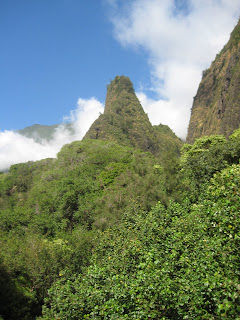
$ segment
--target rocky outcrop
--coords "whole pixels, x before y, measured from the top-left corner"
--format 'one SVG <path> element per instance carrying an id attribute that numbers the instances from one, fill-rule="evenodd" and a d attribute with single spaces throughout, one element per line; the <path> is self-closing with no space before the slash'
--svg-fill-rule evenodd
<path id="1" fill-rule="evenodd" d="M 195 139 L 205 135 L 222 134 L 227 137 L 240 126 L 240 20 L 232 33 L 229 41 L 217 56 L 211 67 L 203 72 L 203 77 L 194 100 L 188 129 L 187 142 L 192 143 Z"/>
<path id="2" fill-rule="evenodd" d="M 168 135 L 173 143 L 173 146 L 176 149 L 180 148 L 181 142 L 170 129 L 159 127 L 158 129 L 152 126 L 147 115 L 144 111 L 134 91 L 132 83 L 128 77 L 122 76 L 117 76 L 108 86 L 104 113 L 94 122 L 85 136 L 84 139 L 97 139 L 116 142 L 123 145 L 139 148 L 145 151 L 149 151 L 156 155 L 160 153 L 162 149 L 166 149 L 166 146 L 172 146 L 172 145 L 161 139 L 168 131 Z"/>

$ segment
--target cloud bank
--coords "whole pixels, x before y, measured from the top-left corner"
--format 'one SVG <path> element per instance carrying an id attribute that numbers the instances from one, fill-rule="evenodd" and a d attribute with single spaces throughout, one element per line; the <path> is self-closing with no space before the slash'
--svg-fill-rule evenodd
<path id="1" fill-rule="evenodd" d="M 187 132 L 193 98 L 196 94 L 203 70 L 210 66 L 216 55 L 227 42 L 240 14 L 240 0 L 136 0 L 124 2 L 117 0 L 107 1 L 111 9 L 111 18 L 114 28 L 114 36 L 123 46 L 148 51 L 152 85 L 152 89 L 157 96 L 156 100 L 148 98 L 146 90 L 137 94 L 152 123 L 157 124 L 161 123 L 169 125 L 177 135 L 184 139 Z"/>
<path id="2" fill-rule="evenodd" d="M 6 171 L 13 164 L 30 161 L 34 161 L 51 157 L 56 157 L 56 155 L 64 144 L 77 140 L 81 140 L 94 120 L 98 117 L 100 112 L 103 112 L 104 108 L 103 104 L 94 98 L 86 100 L 79 98 L 77 102 L 77 106 L 75 110 L 71 111 L 69 116 L 64 118 L 64 120 L 68 120 L 72 122 L 74 131 L 74 134 L 63 125 L 60 125 L 55 131 L 52 141 L 43 141 L 40 143 L 35 142 L 34 140 L 21 135 L 19 133 L 12 131 L 6 131 L 0 132 L 0 171 Z"/>

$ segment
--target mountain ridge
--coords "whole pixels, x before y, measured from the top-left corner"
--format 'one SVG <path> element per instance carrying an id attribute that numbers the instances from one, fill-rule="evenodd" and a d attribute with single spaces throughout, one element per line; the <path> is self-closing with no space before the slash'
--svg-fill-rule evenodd
<path id="1" fill-rule="evenodd" d="M 193 103 L 186 142 L 192 143 L 196 139 L 202 136 L 206 136 L 216 134 L 222 134 L 227 137 L 232 134 L 233 131 L 239 127 L 240 121 L 240 38 L 240 19 L 232 32 L 229 40 L 207 70 L 203 71 L 203 76 Z"/>
<path id="2" fill-rule="evenodd" d="M 38 143 L 42 143 L 43 141 L 48 142 L 52 140 L 53 139 L 57 129 L 61 127 L 69 131 L 73 134 L 74 134 L 74 130 L 71 123 L 63 123 L 61 124 L 49 125 L 33 124 L 32 126 L 28 126 L 22 129 L 19 129 L 15 131 L 21 135 L 34 140 L 34 141 Z"/>

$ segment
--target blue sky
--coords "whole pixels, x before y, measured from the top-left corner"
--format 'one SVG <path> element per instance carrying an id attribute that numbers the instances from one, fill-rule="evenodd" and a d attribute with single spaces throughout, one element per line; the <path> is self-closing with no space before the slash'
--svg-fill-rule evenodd
<path id="1" fill-rule="evenodd" d="M 8 168 L 11 164 L 50 157 L 54 157 L 63 145 L 74 140 L 80 140 L 93 122 L 104 109 L 107 84 L 118 75 L 130 76 L 137 95 L 152 124 L 167 124 L 182 140 L 186 137 L 192 103 L 202 76 L 202 71 L 210 66 L 216 55 L 228 41 L 230 34 L 237 22 L 240 15 L 240 0 L 0 0 L 0 108 L 1 112 L 0 123 L 0 171 Z M 35 124 L 51 125 L 59 123 L 67 119 L 74 123 L 76 133 L 73 137 L 63 128 L 58 129 L 52 142 L 39 145 L 30 139 L 24 138 L 13 131 Z"/>
<path id="2" fill-rule="evenodd" d="M 0 130 L 18 129 L 35 123 L 46 124 L 53 124 L 61 122 L 63 117 L 69 114 L 69 110 L 75 109 L 78 97 L 89 98 L 93 96 L 104 103 L 106 92 L 106 86 L 117 74 L 125 74 L 129 76 L 137 88 L 150 81 L 148 73 L 146 54 L 143 50 L 128 50 L 113 38 L 113 26 L 109 18 L 111 8 L 104 2 L 100 0 L 9 0 L 5 1 L 0 0 L 0 36 L 1 42 L 0 59 L 1 63 L 0 82 L 1 91 L 0 102 L 2 113 L 0 120 Z"/>

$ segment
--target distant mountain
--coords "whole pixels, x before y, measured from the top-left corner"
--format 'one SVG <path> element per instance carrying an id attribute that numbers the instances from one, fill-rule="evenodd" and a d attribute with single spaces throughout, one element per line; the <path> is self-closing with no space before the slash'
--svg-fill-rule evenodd
<path id="1" fill-rule="evenodd" d="M 149 151 L 157 156 L 162 150 L 170 149 L 179 150 L 181 145 L 180 139 L 173 133 L 169 127 L 161 125 L 157 126 L 152 126 L 147 115 L 144 111 L 134 91 L 132 83 L 128 77 L 122 76 L 117 76 L 108 87 L 104 113 L 100 115 L 98 119 L 94 122 L 83 139 L 98 139 L 108 141 L 113 141 L 126 146 L 130 146 L 141 149 L 145 151 Z"/>
<path id="2" fill-rule="evenodd" d="M 62 124 L 50 125 L 45 125 L 35 124 L 31 126 L 26 127 L 23 129 L 17 130 L 18 133 L 28 138 L 33 138 L 36 142 L 41 143 L 44 141 L 48 141 L 52 140 L 57 129 L 61 126 L 62 126 L 67 129 L 71 132 L 74 133 L 74 131 L 71 123 L 66 123 Z"/>
<path id="3" fill-rule="evenodd" d="M 240 123 L 240 19 L 237 25 L 232 32 L 228 42 L 212 63 L 211 67 L 203 72 L 203 77 L 194 100 L 188 131 L 187 142 L 191 143 L 196 139 L 200 137 L 215 134 L 222 134 L 228 137 L 233 131 L 239 127 Z"/>

